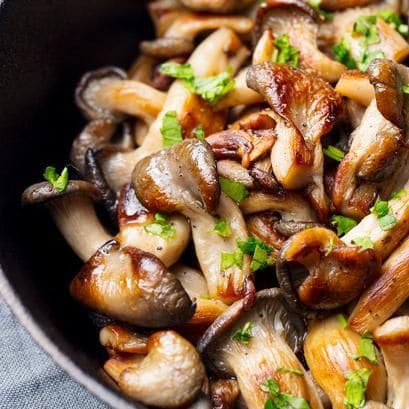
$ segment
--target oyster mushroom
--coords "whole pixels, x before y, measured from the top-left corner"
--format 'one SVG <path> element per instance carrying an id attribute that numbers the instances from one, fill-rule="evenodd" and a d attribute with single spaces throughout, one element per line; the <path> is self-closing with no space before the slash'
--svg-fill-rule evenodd
<path id="1" fill-rule="evenodd" d="M 184 323 L 194 315 L 195 307 L 180 283 L 173 274 L 169 272 L 161 261 L 151 254 L 133 247 L 120 247 L 116 241 L 112 240 L 103 245 L 85 264 L 77 275 L 72 280 L 70 286 L 70 293 L 79 302 L 91 309 L 115 319 L 134 325 L 153 328 L 166 327 Z"/>
<path id="2" fill-rule="evenodd" d="M 86 73 L 82 78 L 77 88 L 75 97 L 78 106 L 86 117 L 91 120 L 103 117 L 119 121 L 123 118 L 123 114 L 127 114 L 133 116 L 143 119 L 146 123 L 151 123 L 161 110 L 165 102 L 166 96 L 165 94 L 141 82 L 133 80 L 126 80 L 127 76 L 125 72 L 115 67 L 107 67 Z"/>
<path id="3" fill-rule="evenodd" d="M 185 137 L 189 136 L 195 127 L 201 123 L 204 127 L 206 134 L 210 134 L 220 131 L 224 127 L 226 116 L 224 112 L 214 113 L 212 108 L 207 103 L 197 96 L 192 94 L 187 90 L 182 81 L 176 80 L 169 89 L 165 104 L 161 112 L 151 126 L 141 146 L 133 151 L 127 152 L 100 151 L 100 163 L 109 185 L 116 191 L 123 185 L 130 182 L 133 168 L 139 160 L 162 148 L 162 136 L 160 131 L 165 114 L 170 111 L 176 111 Z M 210 76 L 225 70 L 231 65 L 235 70 L 245 57 L 246 50 L 236 35 L 229 29 L 221 28 L 206 38 L 195 50 L 188 61 L 197 76 Z"/>
<path id="4" fill-rule="evenodd" d="M 205 370 L 199 355 L 194 346 L 174 331 L 161 331 L 150 336 L 147 345 L 147 352 L 145 356 L 133 356 L 127 360 L 120 357 L 111 358 L 104 367 L 117 383 L 121 391 L 138 401 L 146 405 L 164 408 L 174 408 L 185 407 L 194 401 L 199 394 L 206 377 Z M 116 367 L 113 372 L 111 367 Z"/>
<path id="5" fill-rule="evenodd" d="M 256 37 L 260 37 L 266 29 L 270 29 L 275 38 L 279 37 L 284 34 L 288 35 L 290 44 L 298 50 L 300 58 L 300 63 L 301 67 L 310 69 L 314 71 L 322 78 L 327 81 L 332 82 L 337 81 L 341 75 L 346 69 L 344 65 L 330 58 L 318 49 L 319 14 L 308 3 L 298 0 L 268 0 L 260 6 L 257 17 L 256 32 Z"/>
<path id="6" fill-rule="evenodd" d="M 362 295 L 349 318 L 349 324 L 351 328 L 357 332 L 362 334 L 367 331 L 371 332 L 393 315 L 406 300 L 409 296 L 409 238 L 406 238 L 402 244 L 398 247 L 386 261 L 382 267 L 382 274 Z"/>
<path id="7" fill-rule="evenodd" d="M 99 338 L 100 342 L 109 352 L 114 353 L 147 354 L 147 348 L 148 336 L 137 333 L 121 325 L 115 324 L 111 324 L 100 329 Z"/>
<path id="8" fill-rule="evenodd" d="M 206 143 L 199 140 L 188 139 L 168 149 L 163 150 L 140 161 L 135 167 L 133 175 L 133 184 L 137 196 L 148 209 L 167 213 L 180 212 L 190 220 L 196 252 L 202 270 L 207 282 L 210 296 L 228 303 L 253 292 L 250 280 L 249 257 L 244 255 L 242 268 L 235 265 L 225 270 L 221 269 L 221 253 L 235 253 L 237 239 L 247 240 L 247 233 L 244 220 L 239 209 L 235 203 L 225 195 L 221 195 L 216 172 L 216 166 L 210 146 Z M 215 214 L 225 218 L 231 226 L 232 234 L 228 237 L 222 237 L 215 233 L 208 233 L 217 222 Z"/>
<path id="9" fill-rule="evenodd" d="M 383 355 L 388 376 L 388 394 L 387 405 L 394 409 L 403 409 L 409 407 L 409 362 L 408 358 L 409 354 L 409 316 L 401 316 L 389 320 L 375 330 L 374 334 L 374 338 L 376 342 L 381 349 Z"/>
<path id="10" fill-rule="evenodd" d="M 309 186 L 308 194 L 310 200 L 318 212 L 321 220 L 326 220 L 329 210 L 329 204 L 324 190 L 323 179 L 323 156 L 321 144 L 321 138 L 332 130 L 333 126 L 343 110 L 342 99 L 329 84 L 311 74 L 286 65 L 265 63 L 248 68 L 247 84 L 251 88 L 262 94 L 277 114 L 277 123 L 275 131 L 277 139 L 271 151 L 271 158 L 274 174 L 285 189 L 297 189 Z"/>
<path id="11" fill-rule="evenodd" d="M 256 0 L 215 0 L 181 0 L 182 4 L 189 8 L 193 10 L 200 11 L 204 11 L 217 13 L 221 13 L 236 12 L 251 5 Z"/>
<path id="12" fill-rule="evenodd" d="M 68 182 L 66 189 L 62 192 L 56 190 L 47 182 L 37 183 L 27 188 L 22 195 L 22 201 L 23 205 L 44 205 L 49 211 L 55 223 L 63 236 L 76 254 L 83 260 L 87 260 L 105 243 L 112 238 L 105 230 L 101 224 L 95 211 L 94 202 L 102 199 L 100 192 L 95 186 L 87 182 L 77 180 L 73 180 Z"/>
<path id="13" fill-rule="evenodd" d="M 367 359 L 363 358 L 356 360 L 353 358 L 358 354 L 359 350 L 360 336 L 347 327 L 345 328 L 341 325 L 335 316 L 321 321 L 315 321 L 310 324 L 305 341 L 304 348 L 304 352 L 307 363 L 315 380 L 328 396 L 334 409 L 345 409 L 345 386 L 347 373 L 364 368 L 368 369 L 372 371 L 366 391 L 366 399 L 383 402 L 385 398 L 386 390 L 386 375 L 384 366 L 378 350 L 377 355 L 378 364 L 370 363 Z"/>
<path id="14" fill-rule="evenodd" d="M 298 311 L 309 316 L 313 311 L 333 309 L 347 304 L 357 297 L 380 273 L 380 261 L 375 252 L 370 249 L 363 250 L 359 247 L 348 247 L 330 230 L 319 227 L 304 230 L 292 236 L 282 247 L 278 256 L 276 264 L 277 278 L 288 302 Z"/>
<path id="15" fill-rule="evenodd" d="M 246 308 L 243 300 L 237 301 L 221 316 L 209 328 L 198 343 L 198 348 L 212 372 L 223 377 L 236 377 L 239 385 L 242 398 L 249 409 L 263 408 L 268 396 L 260 387 L 268 378 L 276 380 L 279 384 L 282 391 L 307 400 L 311 408 L 322 408 L 317 391 L 305 375 L 305 371 L 295 354 L 301 347 L 304 332 L 303 321 L 289 309 L 279 289 L 270 289 L 258 292 L 254 303 L 250 309 Z M 247 324 L 250 329 L 250 336 L 242 343 L 233 336 Z M 282 368 L 299 371 L 302 376 L 283 371 Z"/>

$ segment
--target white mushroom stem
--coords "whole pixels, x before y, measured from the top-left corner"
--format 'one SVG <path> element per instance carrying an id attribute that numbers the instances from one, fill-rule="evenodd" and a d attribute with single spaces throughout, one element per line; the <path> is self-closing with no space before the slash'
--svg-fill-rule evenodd
<path id="1" fill-rule="evenodd" d="M 402 316 L 391 319 L 374 331 L 374 338 L 376 342 L 380 347 L 383 355 L 388 376 L 388 395 L 387 406 L 396 409 L 407 409 L 409 406 L 409 316 Z"/>
<path id="2" fill-rule="evenodd" d="M 92 199 L 84 195 L 76 194 L 74 195 L 68 195 L 47 204 L 53 219 L 59 230 L 78 257 L 85 261 L 89 259 L 103 244 L 112 239 L 112 236 L 107 233 L 97 217 Z"/>
<path id="3" fill-rule="evenodd" d="M 102 168 L 109 184 L 114 190 L 118 190 L 123 184 L 130 182 L 133 169 L 136 163 L 141 159 L 159 150 L 163 147 L 162 136 L 160 131 L 164 115 L 170 111 L 176 111 L 178 118 L 182 118 L 190 110 L 200 111 L 206 104 L 198 101 L 197 106 L 192 107 L 191 95 L 181 80 L 176 80 L 172 85 L 168 91 L 166 101 L 161 112 L 151 126 L 145 138 L 141 147 L 129 153 L 117 153 L 101 161 Z M 241 45 L 240 41 L 231 29 L 221 28 L 206 38 L 195 50 L 188 61 L 197 76 L 211 76 L 226 70 L 231 65 L 234 70 L 238 68 L 247 56 L 246 48 Z"/>

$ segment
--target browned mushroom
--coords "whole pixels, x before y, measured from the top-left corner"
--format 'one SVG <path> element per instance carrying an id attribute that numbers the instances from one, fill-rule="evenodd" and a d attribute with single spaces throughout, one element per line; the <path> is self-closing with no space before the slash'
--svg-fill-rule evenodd
<path id="1" fill-rule="evenodd" d="M 319 213 L 320 219 L 326 220 L 329 210 L 329 204 L 325 194 L 323 183 L 323 156 L 321 144 L 321 138 L 331 130 L 343 109 L 342 100 L 329 84 L 311 74 L 287 65 L 266 63 L 250 67 L 247 78 L 249 87 L 261 93 L 277 114 L 277 124 L 276 128 L 277 140 L 271 151 L 271 158 L 274 174 L 279 182 L 287 189 L 296 189 L 310 185 L 309 198 Z"/>

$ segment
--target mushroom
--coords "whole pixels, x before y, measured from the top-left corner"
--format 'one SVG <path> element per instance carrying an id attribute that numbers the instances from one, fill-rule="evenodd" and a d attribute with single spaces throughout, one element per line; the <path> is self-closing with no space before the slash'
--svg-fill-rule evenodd
<path id="1" fill-rule="evenodd" d="M 239 396 L 240 392 L 239 386 L 236 380 L 230 379 L 221 379 L 210 382 L 210 393 L 212 404 L 213 409 L 234 409 L 236 406 L 236 402 Z"/>
<path id="2" fill-rule="evenodd" d="M 318 43 L 319 16 L 315 9 L 306 2 L 298 0 L 268 0 L 260 6 L 257 16 L 256 31 L 256 38 L 260 38 L 266 29 L 270 29 L 275 38 L 277 38 L 284 34 L 288 36 L 290 44 L 298 50 L 299 54 L 301 67 L 315 71 L 320 77 L 327 81 L 332 82 L 336 81 L 346 69 L 344 65 L 330 58 L 319 50 Z"/>
<path id="3" fill-rule="evenodd" d="M 202 11 L 217 13 L 221 13 L 236 12 L 241 10 L 251 5 L 255 0 L 215 0 L 181 0 L 182 4 L 193 10 L 204 12 Z"/>
<path id="4" fill-rule="evenodd" d="M 388 393 L 387 406 L 396 409 L 403 409 L 409 407 L 409 362 L 408 358 L 409 354 L 409 316 L 401 316 L 389 320 L 375 330 L 374 334 L 374 338 L 376 342 L 381 349 L 383 355 L 388 376 Z"/>
<path id="5" fill-rule="evenodd" d="M 227 377 L 236 376 L 242 397 L 249 409 L 264 408 L 268 395 L 259 387 L 269 378 L 278 382 L 281 391 L 306 400 L 312 409 L 323 408 L 317 392 L 313 385 L 305 375 L 305 370 L 295 355 L 301 348 L 304 331 L 303 321 L 289 309 L 280 290 L 275 288 L 258 292 L 253 305 L 248 310 L 243 300 L 237 301 L 222 315 L 218 318 L 206 332 L 198 343 L 198 347 L 209 369 L 218 376 Z M 247 326 L 247 337 L 238 339 L 237 333 Z M 290 371 L 301 373 L 301 377 Z"/>
<path id="6" fill-rule="evenodd" d="M 151 126 L 141 146 L 134 151 L 126 152 L 100 151 L 99 156 L 102 169 L 109 185 L 117 192 L 122 185 L 130 182 L 133 168 L 139 160 L 162 148 L 162 135 L 160 131 L 165 114 L 170 111 L 176 111 L 185 137 L 190 135 L 195 127 L 202 123 L 206 134 L 211 134 L 224 128 L 226 117 L 225 112 L 214 113 L 212 107 L 199 97 L 190 93 L 181 80 L 176 80 L 169 89 L 165 104 L 161 112 Z M 221 28 L 206 38 L 195 50 L 188 61 L 197 76 L 210 76 L 225 70 L 231 65 L 234 69 L 238 67 L 246 56 L 247 51 L 235 34 L 229 29 Z"/>
<path id="7" fill-rule="evenodd" d="M 204 367 L 194 346 L 174 331 L 163 331 L 155 333 L 149 337 L 147 345 L 147 352 L 145 356 L 134 355 L 129 359 L 118 357 L 111 358 L 104 367 L 117 383 L 121 391 L 146 405 L 164 408 L 174 408 L 185 407 L 194 401 L 200 392 L 206 376 Z"/>
<path id="8" fill-rule="evenodd" d="M 49 210 L 52 217 L 59 230 L 73 250 L 82 260 L 87 260 L 105 243 L 112 238 L 105 230 L 101 224 L 95 211 L 94 202 L 101 200 L 101 195 L 99 190 L 93 185 L 87 182 L 77 180 L 73 180 L 68 182 L 66 189 L 62 192 L 55 189 L 52 185 L 47 182 L 37 183 L 27 188 L 22 195 L 22 201 L 23 205 L 43 205 Z"/>
<path id="9" fill-rule="evenodd" d="M 362 295 L 349 318 L 349 324 L 351 328 L 357 332 L 362 334 L 367 331 L 371 332 L 393 315 L 406 300 L 409 296 L 409 238 L 406 238 L 403 242 L 392 254 L 386 261 L 382 267 L 382 274 Z"/>
<path id="10" fill-rule="evenodd" d="M 333 309 L 347 304 L 357 297 L 380 273 L 380 261 L 375 252 L 370 249 L 363 250 L 359 247 L 348 247 L 330 230 L 319 227 L 314 227 L 300 232 L 292 236 L 282 247 L 278 256 L 276 264 L 277 279 L 289 304 L 302 314 L 315 316 L 317 310 L 324 310 Z"/>
<path id="11" fill-rule="evenodd" d="M 113 240 L 103 245 L 84 265 L 80 271 L 72 280 L 70 286 L 70 293 L 79 302 L 91 309 L 115 319 L 134 325 L 152 328 L 165 327 L 184 323 L 194 315 L 195 305 L 191 300 L 176 277 L 166 269 L 165 265 L 157 258 L 151 254 L 134 247 L 120 247 L 117 241 Z"/>
<path id="12" fill-rule="evenodd" d="M 366 400 L 371 400 L 383 402 L 385 398 L 386 390 L 386 375 L 384 366 L 380 355 L 377 350 L 376 353 L 378 364 L 370 363 L 366 358 L 354 359 L 359 353 L 360 336 L 347 327 L 343 327 L 335 316 L 319 321 L 315 321 L 310 324 L 305 341 L 304 348 L 305 358 L 315 380 L 328 396 L 334 409 L 345 409 L 345 402 L 346 394 L 345 389 L 346 375 L 350 372 L 365 368 L 372 371 L 366 391 Z"/>
<path id="13" fill-rule="evenodd" d="M 271 160 L 274 174 L 285 189 L 297 189 L 309 186 L 308 195 L 310 200 L 318 212 L 321 220 L 326 221 L 329 210 L 329 204 L 324 190 L 323 179 L 323 156 L 321 144 L 321 138 L 330 132 L 343 110 L 342 99 L 329 84 L 309 73 L 302 71 L 290 66 L 270 63 L 264 63 L 249 68 L 247 78 L 247 84 L 251 88 L 262 94 L 277 114 L 277 123 L 275 131 L 278 138 L 271 151 Z"/>
<path id="14" fill-rule="evenodd" d="M 115 324 L 111 324 L 100 329 L 99 337 L 100 343 L 111 353 L 147 354 L 147 347 L 148 337 L 145 335 L 139 334 L 121 325 Z"/>
<path id="15" fill-rule="evenodd" d="M 244 254 L 242 267 L 235 265 L 222 271 L 221 264 L 222 253 L 233 253 L 237 250 L 236 239 L 246 240 L 247 234 L 245 223 L 239 209 L 232 200 L 225 195 L 221 195 L 216 172 L 216 166 L 210 146 L 204 141 L 189 139 L 170 148 L 160 151 L 141 160 L 135 167 L 133 175 L 133 183 L 137 197 L 148 209 L 167 213 L 180 212 L 190 220 L 196 252 L 202 270 L 206 278 L 210 296 L 229 304 L 240 297 L 252 295 L 252 285 L 250 281 L 250 261 L 248 256 Z M 215 233 L 208 233 L 217 222 L 214 213 L 226 219 L 230 225 L 232 233 L 229 237 L 222 237 Z"/>
<path id="16" fill-rule="evenodd" d="M 87 119 L 110 118 L 118 122 L 123 118 L 123 114 L 127 114 L 133 116 L 143 119 L 146 123 L 151 123 L 161 110 L 165 102 L 166 95 L 144 83 L 133 80 L 126 80 L 127 76 L 125 72 L 115 67 L 107 67 L 86 73 L 82 78 L 77 88 L 75 97 L 78 106 Z"/>

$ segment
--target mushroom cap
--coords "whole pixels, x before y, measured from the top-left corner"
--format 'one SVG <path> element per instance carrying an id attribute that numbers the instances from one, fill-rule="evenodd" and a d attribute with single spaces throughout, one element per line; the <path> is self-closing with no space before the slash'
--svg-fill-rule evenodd
<path id="1" fill-rule="evenodd" d="M 84 74 L 79 83 L 75 91 L 75 100 L 78 107 L 87 119 L 91 120 L 103 117 L 112 119 L 118 122 L 122 120 L 123 116 L 112 112 L 100 106 L 95 99 L 95 93 L 98 92 L 101 86 L 112 81 L 127 79 L 127 74 L 120 68 L 112 66 L 107 66 Z"/>
<path id="2" fill-rule="evenodd" d="M 253 305 L 250 308 L 246 307 L 244 300 L 240 300 L 231 305 L 222 315 L 218 317 L 203 335 L 198 344 L 198 349 L 202 354 L 210 369 L 215 373 L 223 377 L 230 377 L 234 374 L 220 351 L 222 349 L 228 349 L 229 342 L 238 342 L 231 340 L 232 336 L 248 322 L 256 322 L 259 320 L 267 321 L 272 330 L 279 332 L 295 353 L 301 352 L 305 329 L 304 321 L 296 314 L 291 310 L 285 299 L 281 290 L 276 288 L 259 291 L 256 295 Z"/>
<path id="3" fill-rule="evenodd" d="M 42 182 L 34 184 L 25 189 L 22 195 L 22 203 L 24 206 L 29 205 L 36 205 L 49 203 L 56 199 L 62 198 L 68 195 L 84 195 L 90 197 L 93 201 L 98 201 L 102 200 L 101 192 L 99 190 L 95 185 L 81 180 L 70 180 L 67 185 L 66 189 L 63 191 L 56 190 L 49 182 Z"/>
<path id="4" fill-rule="evenodd" d="M 120 249 L 118 243 L 112 240 L 101 247 L 88 261 L 74 278 L 71 283 L 70 288 L 71 295 L 80 302 L 90 308 L 108 316 L 135 325 L 152 328 L 165 327 L 181 324 L 189 320 L 195 312 L 195 306 L 175 276 L 169 272 L 161 261 L 151 254 L 133 247 L 125 247 Z"/>

